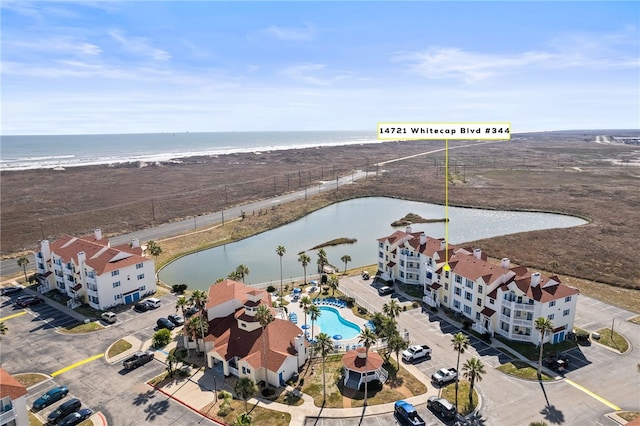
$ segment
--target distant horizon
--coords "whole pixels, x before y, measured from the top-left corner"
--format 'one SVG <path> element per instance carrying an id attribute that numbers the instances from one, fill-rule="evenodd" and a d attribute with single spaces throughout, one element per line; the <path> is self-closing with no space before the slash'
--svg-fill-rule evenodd
<path id="1" fill-rule="evenodd" d="M 46 134 L 0 134 L 0 137 L 18 137 L 41 136 L 93 136 L 112 135 L 116 136 L 133 135 L 173 134 L 195 134 L 218 133 L 287 133 L 336 132 L 371 132 L 374 136 L 377 130 L 373 129 L 349 129 L 339 130 L 335 129 L 317 130 L 259 130 L 233 131 L 164 131 L 150 132 L 102 133 L 68 133 Z M 544 133 L 559 132 L 603 132 L 607 131 L 640 132 L 640 127 L 636 128 L 595 128 L 591 129 L 587 128 L 567 129 L 535 130 L 514 131 L 512 134 Z"/>

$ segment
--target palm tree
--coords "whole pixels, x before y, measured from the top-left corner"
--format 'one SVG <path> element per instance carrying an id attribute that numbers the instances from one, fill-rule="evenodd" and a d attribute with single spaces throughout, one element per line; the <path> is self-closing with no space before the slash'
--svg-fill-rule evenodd
<path id="1" fill-rule="evenodd" d="M 283 279 L 282 262 L 282 258 L 285 253 L 286 253 L 286 249 L 284 246 L 280 245 L 276 248 L 276 252 L 279 257 L 280 261 L 280 300 L 282 301 L 284 296 L 283 289 Z"/>
<path id="2" fill-rule="evenodd" d="M 170 377 L 173 378 L 174 376 L 175 369 L 174 367 L 177 362 L 177 359 L 175 355 L 175 351 L 171 350 L 167 356 L 166 360 L 167 364 L 167 371 Z"/>
<path id="3" fill-rule="evenodd" d="M 182 314 L 182 317 L 186 319 L 186 310 L 192 306 L 190 301 L 184 296 L 180 296 L 176 302 L 176 311 L 180 310 Z M 184 340 L 184 345 L 187 350 L 187 357 L 189 357 L 188 334 L 188 327 L 184 326 L 183 328 Z"/>
<path id="4" fill-rule="evenodd" d="M 246 277 L 250 273 L 249 269 L 246 265 L 242 264 L 238 265 L 235 271 L 237 278 L 238 276 L 243 283 Z"/>
<path id="5" fill-rule="evenodd" d="M 401 307 L 397 302 L 395 299 L 391 299 L 389 302 L 384 304 L 383 307 L 383 313 L 389 317 L 391 319 L 395 321 L 395 318 L 399 315 L 401 311 Z"/>
<path id="6" fill-rule="evenodd" d="M 265 375 L 265 382 L 268 386 L 268 375 L 267 352 L 266 348 L 267 338 L 267 325 L 275 319 L 269 307 L 263 304 L 257 307 L 255 318 L 260 324 L 262 328 L 262 336 L 263 356 L 263 360 Z"/>
<path id="7" fill-rule="evenodd" d="M 23 268 L 24 275 L 25 279 L 25 284 L 29 283 L 28 282 L 26 271 L 26 266 L 30 263 L 29 259 L 25 256 L 21 256 L 17 261 L 18 266 Z"/>
<path id="8" fill-rule="evenodd" d="M 470 383 L 469 398 L 469 406 L 472 406 L 472 401 L 474 385 L 477 379 L 478 382 L 482 380 L 482 375 L 486 373 L 484 366 L 481 360 L 476 358 L 471 358 L 464 364 L 463 369 L 464 373 L 464 377 L 468 379 Z"/>
<path id="9" fill-rule="evenodd" d="M 376 335 L 373 331 L 366 327 L 359 335 L 359 343 L 363 344 L 366 348 L 365 361 L 365 383 L 364 402 L 364 406 L 368 405 L 367 404 L 368 388 L 368 356 L 369 350 L 371 346 L 376 343 L 377 339 Z"/>
<path id="10" fill-rule="evenodd" d="M 332 296 L 335 295 L 335 291 L 339 286 L 339 278 L 334 274 L 332 274 L 329 279 L 328 284 L 329 286 L 332 290 Z"/>
<path id="11" fill-rule="evenodd" d="M 298 261 L 302 264 L 304 272 L 304 280 L 305 286 L 307 283 L 307 278 L 306 280 L 307 274 L 306 269 L 308 265 L 311 260 L 310 256 L 305 253 L 301 253 L 299 256 Z"/>
<path id="12" fill-rule="evenodd" d="M 245 412 L 248 413 L 247 400 L 253 397 L 258 391 L 256 383 L 248 376 L 244 376 L 239 379 L 236 383 L 234 387 L 234 391 L 244 402 L 245 408 Z"/>
<path id="13" fill-rule="evenodd" d="M 308 311 L 311 321 L 311 341 L 315 340 L 314 339 L 314 324 L 316 320 L 320 317 L 322 312 L 318 306 L 314 304 L 311 304 L 308 309 Z M 313 345 L 311 348 L 312 352 L 311 354 L 311 358 L 313 358 Z"/>
<path id="14" fill-rule="evenodd" d="M 240 281 L 241 279 L 239 275 L 238 274 L 237 270 L 234 270 L 227 275 L 227 279 L 229 279 L 235 281 Z"/>
<path id="15" fill-rule="evenodd" d="M 300 298 L 299 304 L 305 315 L 305 323 L 304 321 L 305 327 L 304 326 L 305 331 L 307 329 L 306 324 L 307 326 L 307 317 L 309 308 L 313 303 L 309 296 L 304 295 L 301 299 Z"/>
<path id="16" fill-rule="evenodd" d="M 194 315 L 190 319 L 187 325 L 188 331 L 196 340 L 197 353 L 201 351 L 198 343 L 198 339 L 203 339 L 203 354 L 204 352 L 204 337 L 208 329 L 208 322 L 205 321 L 202 316 Z"/>
<path id="17" fill-rule="evenodd" d="M 459 332 L 453 336 L 451 342 L 454 350 L 457 351 L 457 359 L 456 370 L 459 371 L 459 367 L 460 355 L 465 352 L 469 345 L 469 338 L 464 334 Z M 457 407 L 458 401 L 459 375 L 456 375 L 455 386 L 455 402 Z"/>
<path id="18" fill-rule="evenodd" d="M 251 426 L 253 423 L 253 419 L 251 415 L 247 412 L 246 412 L 239 414 L 234 421 L 233 426 Z"/>
<path id="19" fill-rule="evenodd" d="M 396 358 L 398 366 L 398 370 L 395 372 L 399 371 L 400 366 L 399 359 L 399 353 L 403 351 L 409 347 L 408 342 L 397 332 L 389 338 L 388 337 L 387 344 L 387 348 L 390 353 L 393 352 L 396 354 Z"/>
<path id="20" fill-rule="evenodd" d="M 157 260 L 158 256 L 162 253 L 162 249 L 154 240 L 150 240 L 147 244 L 147 249 L 151 255 L 155 258 L 155 262 L 157 265 Z"/>
<path id="21" fill-rule="evenodd" d="M 551 268 L 552 274 L 556 275 L 555 274 L 556 269 L 559 267 L 559 262 L 558 262 L 554 260 L 550 262 L 549 262 L 548 266 Z"/>
<path id="22" fill-rule="evenodd" d="M 326 252 L 324 249 L 319 249 L 318 254 L 318 260 L 317 262 L 319 267 L 319 271 L 321 274 L 324 273 L 324 267 L 327 263 L 328 265 L 328 260 Z"/>
<path id="23" fill-rule="evenodd" d="M 544 343 L 544 339 L 547 332 L 553 330 L 553 324 L 551 320 L 545 317 L 539 317 L 534 321 L 534 325 L 535 329 L 539 331 L 541 335 L 539 345 L 540 347 L 538 365 L 538 372 L 537 370 L 538 379 L 540 379 L 542 375 L 542 362 Z"/>
<path id="24" fill-rule="evenodd" d="M 346 254 L 341 257 L 341 261 L 344 262 L 344 266 L 345 265 L 343 273 L 346 274 L 347 270 L 347 263 L 351 261 L 352 260 L 350 255 L 346 255 Z"/>
<path id="25" fill-rule="evenodd" d="M 323 406 L 326 401 L 326 387 L 325 364 L 325 360 L 327 355 L 332 351 L 334 343 L 329 335 L 325 333 L 321 333 L 317 336 L 317 340 L 314 345 L 317 350 L 321 353 L 322 360 L 323 380 Z"/>
<path id="26" fill-rule="evenodd" d="M 0 321 L 0 335 L 4 335 L 8 332 L 8 328 L 3 321 Z"/>
<path id="27" fill-rule="evenodd" d="M 194 290 L 189 300 L 192 305 L 196 307 L 199 311 L 202 321 L 200 321 L 200 335 L 203 340 L 203 354 L 205 350 L 204 345 L 204 337 L 205 333 L 204 328 L 204 324 L 206 324 L 208 329 L 208 319 L 206 315 L 206 304 L 208 300 L 208 295 L 205 291 L 201 290 Z"/>

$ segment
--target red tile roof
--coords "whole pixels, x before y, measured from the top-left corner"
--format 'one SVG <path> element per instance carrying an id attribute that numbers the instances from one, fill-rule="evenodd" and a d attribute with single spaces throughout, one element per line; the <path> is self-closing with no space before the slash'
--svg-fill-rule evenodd
<path id="1" fill-rule="evenodd" d="M 268 306 L 271 306 L 271 299 L 270 294 L 263 290 L 259 290 L 239 282 L 228 279 L 224 280 L 214 284 L 209 287 L 208 296 L 206 307 L 208 309 L 232 300 L 238 300 L 240 305 L 245 305 L 248 300 L 247 294 L 256 296 L 262 293 L 262 303 L 264 303 Z"/>
<path id="2" fill-rule="evenodd" d="M 367 358 L 358 356 L 358 353 L 366 352 L 366 348 L 360 347 L 355 350 L 347 352 L 342 358 L 342 363 L 347 369 L 360 372 L 371 371 L 375 371 L 381 368 L 383 364 L 383 359 L 378 353 L 370 350 Z M 365 359 L 366 361 L 366 367 L 365 364 Z"/>
<path id="3" fill-rule="evenodd" d="M 28 393 L 26 387 L 23 385 L 4 369 L 0 367 L 0 398 L 8 397 L 12 400 L 15 400 L 27 394 Z"/>

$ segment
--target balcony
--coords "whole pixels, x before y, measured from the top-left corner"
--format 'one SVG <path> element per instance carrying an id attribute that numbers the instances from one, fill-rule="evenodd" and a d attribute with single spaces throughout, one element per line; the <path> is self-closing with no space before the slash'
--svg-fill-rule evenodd
<path id="1" fill-rule="evenodd" d="M 10 401 L 7 405 L 3 399 L 0 415 L 0 424 L 4 425 L 10 422 L 15 419 L 17 415 L 13 406 Z"/>
<path id="2" fill-rule="evenodd" d="M 531 320 L 530 320 L 519 318 L 512 317 L 501 314 L 500 316 L 500 320 L 510 324 L 513 325 L 531 326 L 532 322 Z"/>
<path id="3" fill-rule="evenodd" d="M 509 308 L 513 311 L 517 311 L 517 310 L 521 311 L 534 312 L 535 308 L 535 305 L 533 304 L 516 303 L 515 301 L 511 302 L 510 302 L 506 300 L 502 300 L 501 306 Z"/>

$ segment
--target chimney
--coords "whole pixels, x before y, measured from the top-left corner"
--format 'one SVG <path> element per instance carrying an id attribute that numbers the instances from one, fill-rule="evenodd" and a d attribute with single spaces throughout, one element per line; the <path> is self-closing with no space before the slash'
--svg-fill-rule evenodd
<path id="1" fill-rule="evenodd" d="M 134 248 L 139 248 L 140 246 L 140 240 L 138 238 L 134 238 L 131 242 L 131 247 Z"/>
<path id="2" fill-rule="evenodd" d="M 507 269 L 510 267 L 510 259 L 508 258 L 503 258 L 501 261 L 501 267 Z"/>
<path id="3" fill-rule="evenodd" d="M 440 242 L 441 242 L 440 246 L 440 250 L 445 250 L 446 246 L 446 244 L 445 239 L 441 239 Z"/>
<path id="4" fill-rule="evenodd" d="M 43 258 L 45 262 L 51 259 L 51 253 L 50 244 L 49 240 L 45 240 L 47 239 L 41 241 L 41 251 Z"/>
<path id="5" fill-rule="evenodd" d="M 535 287 L 539 285 L 540 283 L 541 275 L 539 272 L 535 272 L 531 274 L 531 287 Z"/>
<path id="6" fill-rule="evenodd" d="M 79 265 L 77 266 L 82 266 L 86 261 L 86 255 L 84 251 L 81 251 L 77 253 L 78 263 Z"/>
<path id="7" fill-rule="evenodd" d="M 420 236 L 420 244 L 421 246 L 426 244 L 426 242 L 427 238 L 425 233 L 423 231 Z"/>
<path id="8" fill-rule="evenodd" d="M 102 233 L 101 229 L 97 228 L 99 229 L 95 229 L 94 232 L 95 240 L 98 241 L 102 239 Z"/>
<path id="9" fill-rule="evenodd" d="M 477 248 L 475 250 L 474 248 L 473 254 L 476 259 L 481 259 L 481 253 L 482 255 L 481 249 Z"/>
<path id="10" fill-rule="evenodd" d="M 412 233 L 412 229 L 411 226 L 407 226 L 406 228 L 406 232 L 407 234 L 411 234 Z"/>

